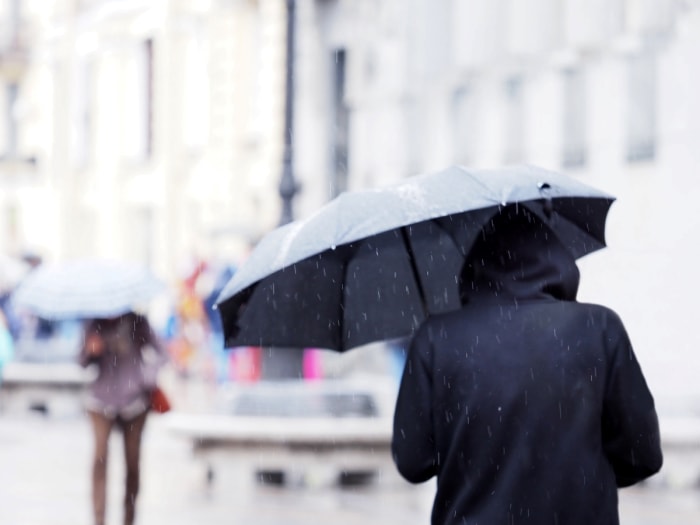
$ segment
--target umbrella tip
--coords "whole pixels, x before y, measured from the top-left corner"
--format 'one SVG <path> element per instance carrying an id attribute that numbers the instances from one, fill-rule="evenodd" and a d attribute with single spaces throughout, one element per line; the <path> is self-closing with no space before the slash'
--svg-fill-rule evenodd
<path id="1" fill-rule="evenodd" d="M 547 182 L 542 181 L 537 184 L 538 188 L 543 195 L 545 199 L 544 206 L 544 212 L 547 218 L 550 219 L 553 211 L 553 206 L 552 199 L 548 191 L 551 189 L 551 185 Z"/>

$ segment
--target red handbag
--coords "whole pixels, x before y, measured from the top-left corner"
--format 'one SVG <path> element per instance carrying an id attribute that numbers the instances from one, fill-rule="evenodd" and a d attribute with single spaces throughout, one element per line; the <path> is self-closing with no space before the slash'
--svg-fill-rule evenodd
<path id="1" fill-rule="evenodd" d="M 151 393 L 151 408 L 154 412 L 161 413 L 165 413 L 171 410 L 171 406 L 170 402 L 168 398 L 164 392 L 160 387 L 156 386 Z"/>

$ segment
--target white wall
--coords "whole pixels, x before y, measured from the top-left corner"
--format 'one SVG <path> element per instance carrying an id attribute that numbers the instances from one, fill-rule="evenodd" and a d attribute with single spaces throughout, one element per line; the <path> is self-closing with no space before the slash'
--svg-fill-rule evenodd
<path id="1" fill-rule="evenodd" d="M 394 1 L 383 2 L 382 17 L 365 9 L 343 13 L 363 18 L 345 23 L 364 28 L 353 35 L 343 34 L 349 53 L 371 58 L 374 74 L 366 76 L 361 68 L 353 70 L 351 106 L 351 186 L 357 187 L 381 185 L 421 171 L 436 169 L 454 163 L 450 98 L 458 86 L 467 86 L 478 101 L 473 166 L 503 165 L 507 128 L 504 83 L 511 74 L 523 77 L 523 161 L 566 172 L 619 197 L 609 216 L 607 234 L 609 247 L 582 260 L 581 299 L 610 305 L 621 313 L 661 408 L 665 411 L 700 411 L 700 383 L 693 378 L 700 365 L 700 336 L 695 329 L 694 291 L 700 290 L 698 272 L 692 270 L 697 253 L 698 214 L 694 211 L 700 195 L 699 171 L 700 103 L 694 94 L 700 87 L 700 75 L 693 66 L 700 49 L 700 15 L 697 7 L 681 9 L 668 3 L 645 0 L 490 1 L 470 0 L 435 2 L 412 0 L 402 11 Z M 626 156 L 628 112 L 627 56 L 645 42 L 658 56 L 656 155 L 651 161 L 629 163 Z M 574 65 L 585 70 L 587 158 L 583 167 L 562 168 L 563 68 Z M 309 108 L 321 115 L 325 86 L 312 78 L 323 74 L 309 62 L 304 63 L 307 92 L 299 95 L 305 134 L 299 136 L 301 163 L 308 167 L 307 177 L 322 180 L 322 164 L 311 163 L 323 134 Z M 441 23 L 445 27 L 440 39 L 428 38 Z M 448 61 L 429 61 L 444 54 Z M 331 23 L 319 30 L 333 32 Z M 331 11 L 333 2 L 323 2 Z"/>

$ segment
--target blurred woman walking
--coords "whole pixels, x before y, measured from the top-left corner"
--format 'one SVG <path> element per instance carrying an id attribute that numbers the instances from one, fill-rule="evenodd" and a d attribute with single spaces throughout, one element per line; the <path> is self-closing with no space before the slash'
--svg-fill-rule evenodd
<path id="1" fill-rule="evenodd" d="M 97 366 L 97 377 L 89 387 L 86 399 L 86 409 L 92 424 L 94 439 L 94 454 L 92 468 L 92 500 L 95 525 L 105 525 L 108 446 L 110 433 L 116 425 L 123 433 L 124 453 L 126 465 L 126 481 L 124 501 L 124 525 L 133 525 L 140 478 L 140 450 L 143 431 L 151 403 L 151 394 L 155 387 L 158 371 L 167 360 L 167 355 L 147 320 L 144 316 L 130 312 L 115 318 L 90 320 L 86 323 L 84 344 L 80 354 L 80 363 L 85 367 L 92 365 Z"/>

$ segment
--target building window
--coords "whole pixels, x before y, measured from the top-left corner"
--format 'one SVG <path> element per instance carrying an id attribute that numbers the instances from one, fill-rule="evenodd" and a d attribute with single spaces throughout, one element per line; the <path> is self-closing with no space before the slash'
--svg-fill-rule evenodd
<path id="1" fill-rule="evenodd" d="M 4 156 L 9 159 L 13 159 L 17 157 L 18 134 L 18 128 L 16 114 L 16 107 L 19 91 L 19 85 L 13 82 L 6 85 L 6 101 L 5 105 L 6 137 Z"/>
<path id="2" fill-rule="evenodd" d="M 451 113 L 452 123 L 453 157 L 455 162 L 459 164 L 468 165 L 474 162 L 475 158 L 475 145 L 477 134 L 477 116 L 476 114 L 477 106 L 473 90 L 465 86 L 461 86 L 453 93 Z"/>
<path id="3" fill-rule="evenodd" d="M 147 159 L 151 157 L 153 153 L 153 117 L 154 103 L 153 99 L 154 87 L 154 64 L 153 39 L 146 39 L 143 43 L 143 51 L 145 75 L 144 95 L 145 99 L 145 123 L 144 121 L 146 141 L 145 147 Z"/>
<path id="4" fill-rule="evenodd" d="M 519 76 L 512 76 L 505 81 L 505 128 L 504 132 L 505 140 L 505 163 L 517 163 L 523 161 L 524 119 L 524 98 L 523 79 Z"/>
<path id="5" fill-rule="evenodd" d="M 146 39 L 136 48 L 128 65 L 124 95 L 125 99 L 125 126 L 124 131 L 125 157 L 135 161 L 139 161 L 149 159 L 153 152 L 153 75 L 154 71 L 153 60 L 153 39 Z"/>
<path id="6" fill-rule="evenodd" d="M 626 157 L 629 162 L 635 162 L 653 160 L 656 152 L 657 115 L 656 96 L 656 63 L 654 55 L 648 52 L 634 55 L 629 57 L 627 63 Z"/>
<path id="7" fill-rule="evenodd" d="M 332 151 L 332 171 L 331 192 L 334 197 L 348 189 L 349 126 L 349 109 L 345 98 L 346 90 L 346 67 L 347 55 L 345 49 L 338 49 L 333 52 L 331 57 L 332 69 L 332 102 L 333 106 L 332 117 L 332 141 L 331 145 Z"/>
<path id="8" fill-rule="evenodd" d="M 0 206 L 0 226 L 2 231 L 0 231 L 0 240 L 6 249 L 16 244 L 19 238 L 20 222 L 20 215 L 17 203 L 13 202 L 6 202 L 4 206 Z"/>
<path id="9" fill-rule="evenodd" d="M 568 69 L 563 72 L 563 102 L 562 165 L 568 168 L 585 166 L 587 153 L 586 144 L 586 118 L 587 104 L 584 72 L 580 69 Z"/>
<path id="10" fill-rule="evenodd" d="M 153 264 L 154 250 L 153 227 L 153 211 L 147 208 L 139 207 L 135 207 L 130 209 L 128 216 L 128 239 L 124 239 L 128 244 L 131 256 L 136 260 L 140 261 L 148 266 Z"/>
<path id="11" fill-rule="evenodd" d="M 184 82 L 183 133 L 183 143 L 192 150 L 200 150 L 207 146 L 209 130 L 209 78 L 207 72 L 207 65 L 206 44 L 202 36 L 198 35 L 189 41 L 183 58 L 186 74 Z"/>
<path id="12" fill-rule="evenodd" d="M 92 113 L 93 107 L 93 62 L 89 59 L 85 59 L 80 63 L 76 78 L 76 84 L 74 90 L 75 97 L 73 106 L 74 110 L 73 128 L 74 132 L 74 141 L 73 150 L 74 162 L 77 167 L 84 167 L 89 163 L 93 142 L 93 117 Z"/>

